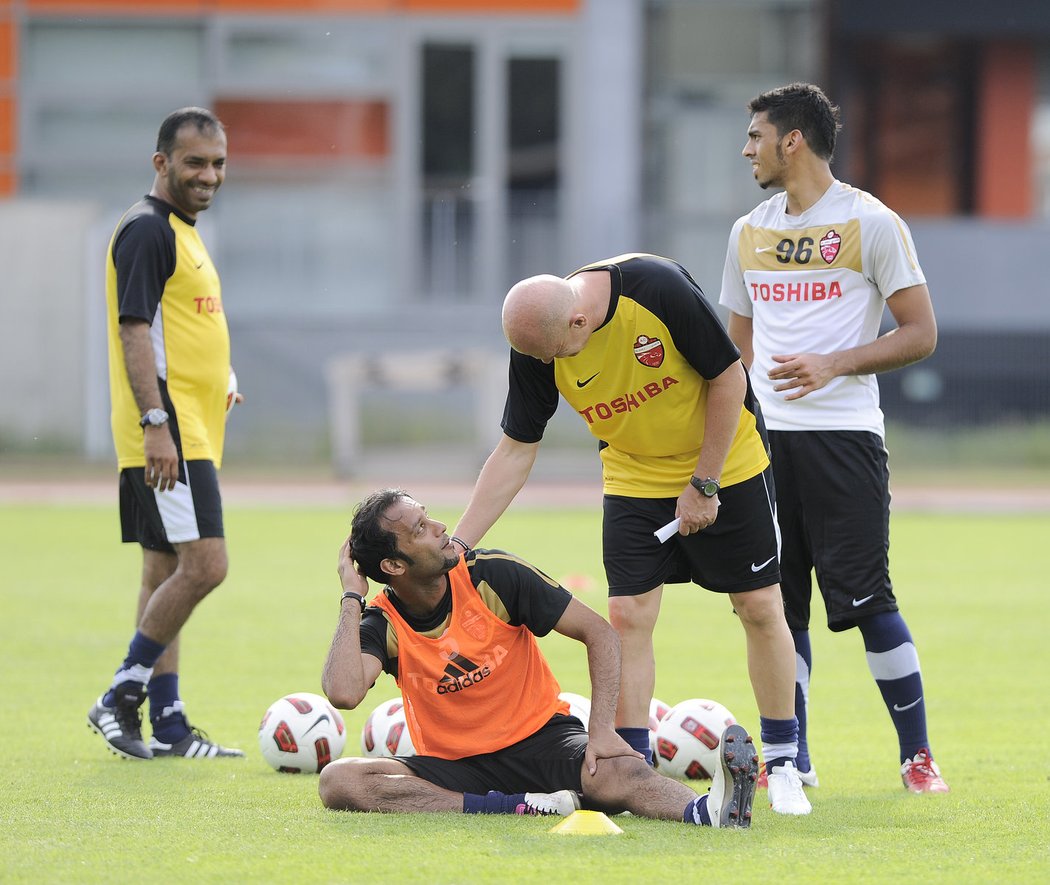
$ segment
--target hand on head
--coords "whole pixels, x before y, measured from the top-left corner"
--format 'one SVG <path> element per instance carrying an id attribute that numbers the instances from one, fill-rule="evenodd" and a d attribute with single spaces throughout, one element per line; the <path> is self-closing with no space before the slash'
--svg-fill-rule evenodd
<path id="1" fill-rule="evenodd" d="M 367 581 L 355 559 L 353 553 L 351 539 L 348 537 L 340 549 L 338 565 L 338 573 L 344 590 L 352 590 L 364 596 L 367 592 Z"/>

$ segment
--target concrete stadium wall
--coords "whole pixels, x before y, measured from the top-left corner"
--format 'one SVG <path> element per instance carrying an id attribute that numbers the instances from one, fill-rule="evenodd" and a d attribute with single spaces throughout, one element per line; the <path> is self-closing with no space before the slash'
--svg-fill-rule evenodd
<path id="1" fill-rule="evenodd" d="M 104 306 L 101 317 L 86 304 L 88 274 L 102 274 L 101 260 L 92 258 L 89 244 L 98 209 L 91 203 L 81 202 L 0 200 L 0 369 L 0 449 L 11 447 L 35 449 L 79 448 L 85 435 L 84 406 L 90 396 L 89 343 L 100 328 L 104 331 Z"/>

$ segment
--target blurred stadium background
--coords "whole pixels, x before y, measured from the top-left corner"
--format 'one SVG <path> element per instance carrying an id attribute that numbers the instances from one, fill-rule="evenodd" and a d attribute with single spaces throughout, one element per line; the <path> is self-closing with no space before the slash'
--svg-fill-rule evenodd
<path id="1" fill-rule="evenodd" d="M 1042 261 L 1050 247 L 1050 4 L 1026 0 L 981 4 L 934 0 L 386 0 L 0 0 L 0 453 L 9 460 L 54 453 L 92 464 L 111 465 L 102 272 L 106 243 L 122 211 L 150 188 L 155 130 L 168 111 L 190 103 L 214 108 L 227 125 L 231 160 L 224 191 L 199 223 L 222 277 L 235 366 L 248 401 L 230 420 L 228 461 L 320 467 L 359 476 L 373 455 L 404 452 L 404 466 L 436 467 L 435 452 L 463 455 L 443 465 L 469 478 L 499 433 L 506 360 L 498 309 L 508 285 L 533 272 L 563 272 L 622 251 L 651 251 L 680 259 L 716 302 L 728 228 L 762 198 L 741 156 L 750 96 L 794 79 L 819 81 L 842 107 L 846 126 L 834 167 L 838 176 L 883 198 L 911 224 L 937 310 L 942 338 L 932 359 L 882 378 L 884 408 L 893 426 L 945 453 L 944 440 L 1022 438 L 1016 457 L 1050 471 L 1050 288 Z M 569 414 L 560 414 L 547 450 L 590 454 L 593 443 Z M 536 471 L 559 469 L 549 456 Z"/>

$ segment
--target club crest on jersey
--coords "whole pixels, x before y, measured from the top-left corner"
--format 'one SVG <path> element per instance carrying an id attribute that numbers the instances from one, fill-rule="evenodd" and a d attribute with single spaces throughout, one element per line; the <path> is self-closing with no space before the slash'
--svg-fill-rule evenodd
<path id="1" fill-rule="evenodd" d="M 651 338 L 640 334 L 634 344 L 633 350 L 636 358 L 642 365 L 655 368 L 661 366 L 664 358 L 664 350 L 662 342 L 657 338 Z"/>
<path id="2" fill-rule="evenodd" d="M 473 638 L 477 640 L 485 640 L 488 635 L 488 631 L 486 623 L 483 616 L 472 607 L 467 607 L 463 613 L 461 624 L 464 630 Z"/>
<path id="3" fill-rule="evenodd" d="M 820 253 L 823 259 L 827 264 L 831 264 L 834 260 L 838 253 L 841 245 L 841 236 L 832 228 L 822 237 L 819 243 Z"/>

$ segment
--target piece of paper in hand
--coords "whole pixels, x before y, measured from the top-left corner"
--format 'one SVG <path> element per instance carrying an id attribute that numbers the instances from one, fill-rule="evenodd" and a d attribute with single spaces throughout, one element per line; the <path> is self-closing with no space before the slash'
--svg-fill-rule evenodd
<path id="1" fill-rule="evenodd" d="M 676 518 L 661 528 L 655 531 L 654 534 L 660 543 L 664 543 L 679 531 L 680 523 L 680 518 Z"/>

